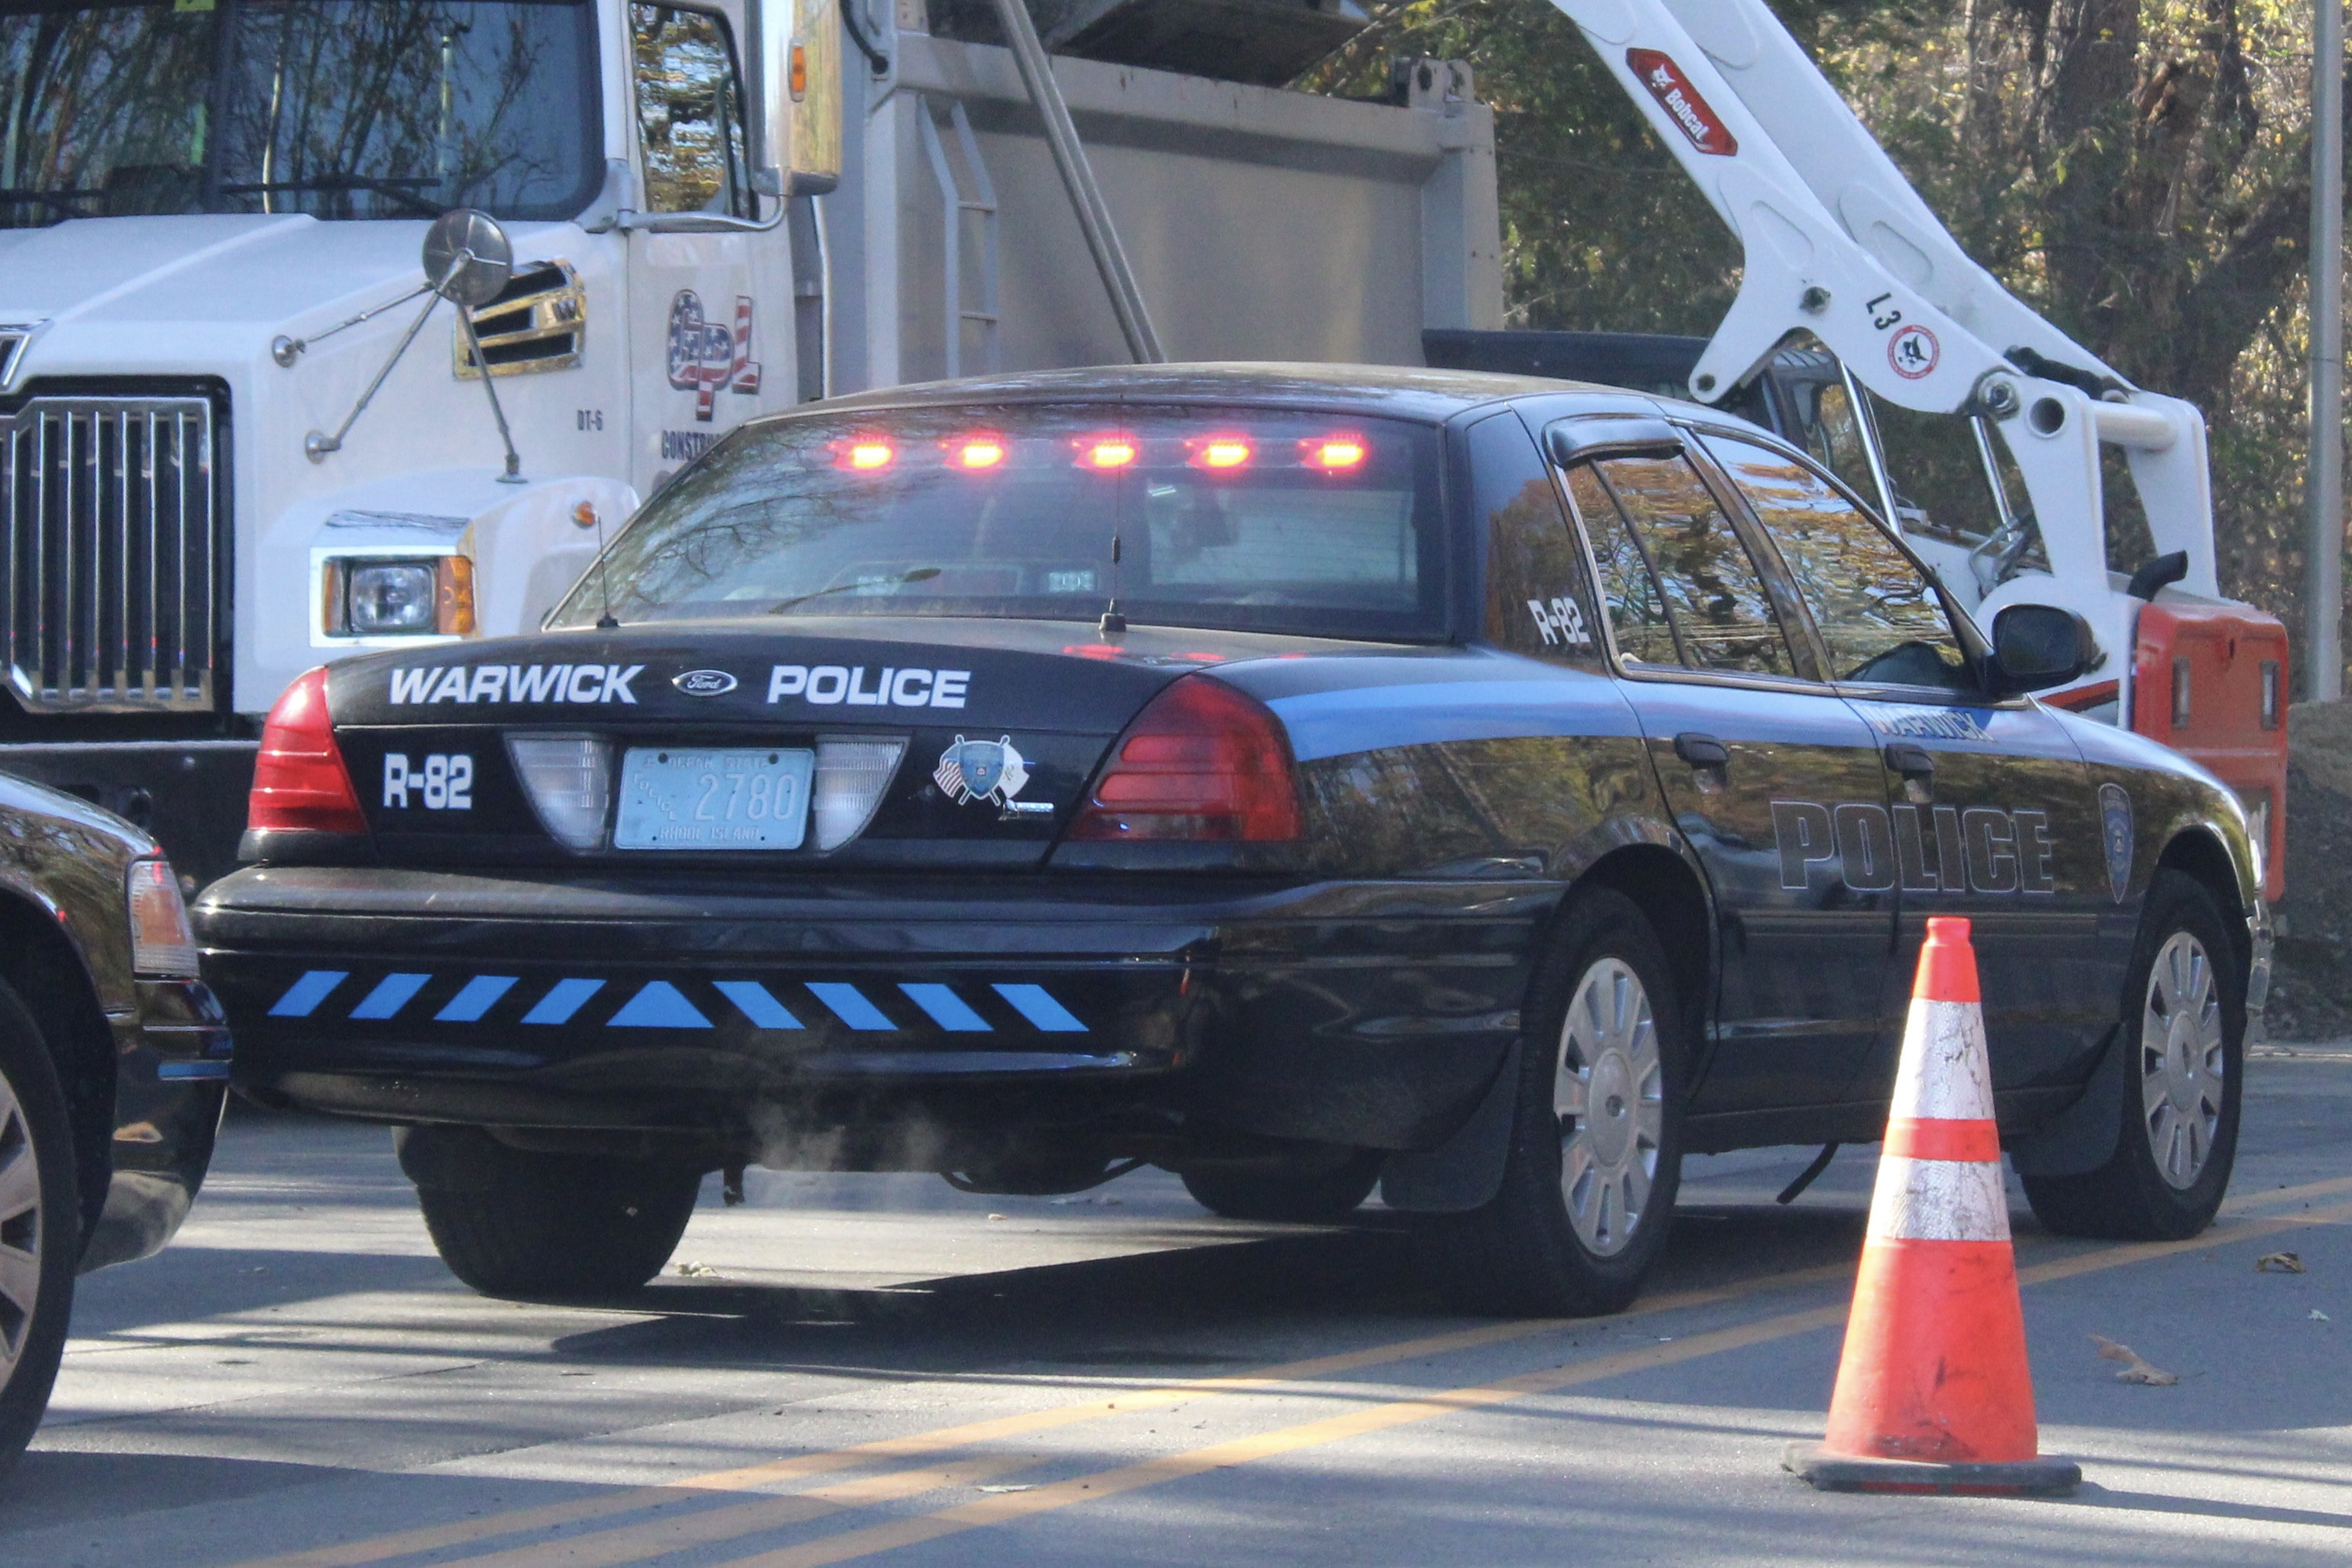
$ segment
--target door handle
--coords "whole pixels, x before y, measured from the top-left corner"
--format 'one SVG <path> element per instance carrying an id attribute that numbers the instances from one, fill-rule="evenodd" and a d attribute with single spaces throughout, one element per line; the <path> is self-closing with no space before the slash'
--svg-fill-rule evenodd
<path id="1" fill-rule="evenodd" d="M 1906 799 L 1912 803 L 1924 804 L 1932 800 L 1935 768 L 1934 755 L 1925 747 L 1912 744 L 1898 742 L 1886 745 L 1883 753 L 1885 766 L 1901 777 L 1904 782 Z"/>
<path id="2" fill-rule="evenodd" d="M 1698 732 L 1684 732 L 1675 737 L 1674 747 L 1676 756 L 1692 768 L 1725 768 L 1728 761 L 1727 747 L 1715 737 Z"/>

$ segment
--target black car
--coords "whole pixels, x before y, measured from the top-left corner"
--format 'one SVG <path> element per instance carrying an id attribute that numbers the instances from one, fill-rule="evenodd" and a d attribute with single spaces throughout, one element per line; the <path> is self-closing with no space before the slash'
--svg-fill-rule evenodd
<path id="1" fill-rule="evenodd" d="M 979 1191 L 1076 1191 L 1150 1161 L 1227 1215 L 1329 1218 L 1383 1186 L 1464 1296 L 1497 1307 L 1591 1312 L 1626 1301 L 1659 1248 L 1685 1152 L 1879 1137 L 1924 917 L 1973 919 L 2005 1136 L 2044 1222 L 2075 1234 L 2181 1236 L 2213 1215 L 2233 1156 L 2242 1041 L 2267 981 L 2268 933 L 2242 807 L 2197 767 L 2148 742 L 2040 707 L 2026 692 L 2080 674 L 2083 629 L 2063 611 L 2012 608 L 1986 639 L 1834 478 L 1754 426 L 1652 397 L 1499 376 L 1358 367 L 1170 366 L 971 380 L 851 399 L 747 424 L 647 504 L 536 636 L 354 659 L 301 678 L 268 721 L 241 870 L 202 895 L 196 924 L 256 1095 L 392 1124 L 438 1248 L 459 1277 L 491 1292 L 579 1291 L 635 1284 L 660 1268 L 708 1172 L 746 1164 L 938 1171 Z"/>
<path id="2" fill-rule="evenodd" d="M 171 1239 L 187 1213 L 208 1166 L 229 1082 L 230 1040 L 220 1008 L 197 976 L 197 952 L 175 873 L 151 840 L 126 822 L 73 797 L 0 775 L 0 1472 L 14 1463 L 38 1427 L 60 1364 L 77 1274 L 154 1254 Z"/>

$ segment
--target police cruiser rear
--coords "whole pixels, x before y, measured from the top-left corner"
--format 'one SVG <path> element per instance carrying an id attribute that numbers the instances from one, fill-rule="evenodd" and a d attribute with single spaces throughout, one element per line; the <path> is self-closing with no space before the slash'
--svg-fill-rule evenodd
<path id="1" fill-rule="evenodd" d="M 1328 1220 L 1381 1190 L 1465 1301 L 1507 1311 L 1597 1312 L 1622 1306 L 1659 1252 L 1685 1153 L 1878 1137 L 1924 919 L 1956 913 L 1975 922 L 2003 1137 L 2044 1224 L 2070 1234 L 2174 1238 L 2204 1227 L 2229 1181 L 2248 1027 L 2258 1025 L 2269 960 L 2260 854 L 2239 802 L 2195 764 L 2136 736 L 2043 708 L 2028 694 L 2079 677 L 2089 646 L 2077 616 L 2014 605 L 1984 634 L 1832 476 L 1759 430 L 1689 404 L 1509 377 L 1360 367 L 1157 366 L 937 383 L 755 421 L 720 443 L 649 503 L 533 636 L 353 659 L 299 678 L 268 719 L 239 871 L 200 899 L 197 927 L 254 1095 L 390 1124 L 442 1257 L 478 1289 L 517 1295 L 625 1290 L 662 1266 L 709 1171 L 746 1166 L 934 1170 L 979 1191 L 1073 1192 L 1149 1161 L 1226 1215 Z"/>

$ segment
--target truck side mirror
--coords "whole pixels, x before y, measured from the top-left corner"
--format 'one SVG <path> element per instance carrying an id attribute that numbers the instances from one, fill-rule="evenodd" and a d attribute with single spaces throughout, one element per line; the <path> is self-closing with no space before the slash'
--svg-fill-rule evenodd
<path id="1" fill-rule="evenodd" d="M 839 0 L 755 0 L 753 22 L 760 131 L 755 187 L 770 196 L 823 194 L 839 183 L 842 160 L 842 99 Z"/>
<path id="2" fill-rule="evenodd" d="M 2089 668 L 2096 647 L 2086 621 L 2074 612 L 2049 605 L 2021 603 L 2005 608 L 1995 617 L 1992 638 L 1994 656 L 2002 685 L 2010 692 L 2025 692 L 2044 689 L 2072 681 Z"/>
<path id="3" fill-rule="evenodd" d="M 500 225 L 486 212 L 460 207 L 443 214 L 429 228 L 422 246 L 422 264 L 428 287 L 466 311 L 488 303 L 505 288 L 512 275 L 512 246 Z"/>

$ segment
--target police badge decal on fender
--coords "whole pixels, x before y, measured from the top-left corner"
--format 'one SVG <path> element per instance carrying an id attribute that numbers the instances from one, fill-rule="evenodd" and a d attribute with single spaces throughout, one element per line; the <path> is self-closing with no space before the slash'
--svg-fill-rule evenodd
<path id="1" fill-rule="evenodd" d="M 961 734 L 942 754 L 933 774 L 934 783 L 951 800 L 960 804 L 984 800 L 999 805 L 1008 815 L 1044 814 L 1053 810 L 1046 802 L 1015 802 L 1014 798 L 1030 779 L 1025 761 L 1006 735 L 998 741 L 968 740 Z"/>
<path id="2" fill-rule="evenodd" d="M 2127 792 L 2120 786 L 2110 781 L 2102 785 L 2098 792 L 2102 829 L 2102 840 L 2114 902 L 2123 904 L 2129 889 L 2135 845 L 2135 830 L 2131 803 Z"/>

